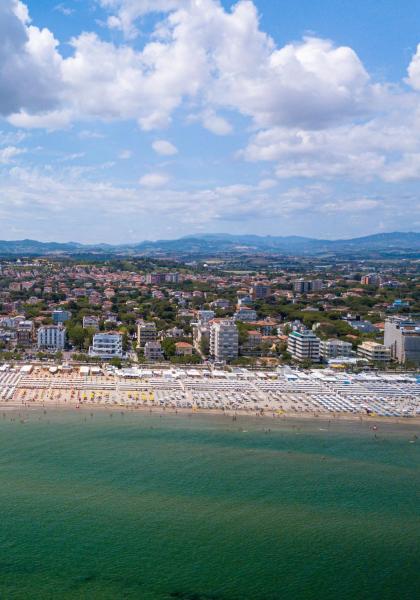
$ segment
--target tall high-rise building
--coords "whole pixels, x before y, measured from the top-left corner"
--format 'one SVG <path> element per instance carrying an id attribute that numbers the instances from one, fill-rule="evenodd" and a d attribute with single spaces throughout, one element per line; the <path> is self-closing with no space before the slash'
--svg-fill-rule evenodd
<path id="1" fill-rule="evenodd" d="M 238 354 L 238 347 L 239 339 L 238 330 L 235 323 L 232 319 L 221 319 L 213 322 L 210 329 L 210 354 L 216 361 L 228 361 L 237 358 Z"/>
<path id="2" fill-rule="evenodd" d="M 297 293 L 301 293 L 301 294 L 313 292 L 317 292 L 321 291 L 324 287 L 323 281 L 318 279 L 316 280 L 305 280 L 301 278 L 292 282 L 293 290 Z"/>
<path id="3" fill-rule="evenodd" d="M 271 287 L 267 284 L 260 283 L 256 283 L 251 287 L 250 291 L 250 295 L 253 300 L 264 299 L 270 296 L 271 294 Z"/>
<path id="4" fill-rule="evenodd" d="M 420 323 L 406 318 L 394 316 L 385 320 L 384 341 L 384 345 L 390 349 L 391 357 L 403 364 L 408 361 L 416 363 L 420 363 Z"/>
<path id="5" fill-rule="evenodd" d="M 379 274 L 375 273 L 371 273 L 361 277 L 361 283 L 362 285 L 366 285 L 379 286 L 381 283 L 381 278 Z"/>
<path id="6" fill-rule="evenodd" d="M 288 337 L 288 351 L 294 359 L 300 362 L 308 360 L 312 362 L 320 362 L 320 340 L 312 330 L 309 330 L 302 327 L 291 332 Z"/>

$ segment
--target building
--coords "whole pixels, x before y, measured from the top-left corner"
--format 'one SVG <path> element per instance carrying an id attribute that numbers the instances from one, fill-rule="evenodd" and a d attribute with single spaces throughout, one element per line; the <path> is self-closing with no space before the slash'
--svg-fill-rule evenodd
<path id="1" fill-rule="evenodd" d="M 138 321 L 137 326 L 137 347 L 141 349 L 145 348 L 146 343 L 151 342 L 155 342 L 157 339 L 157 333 L 156 324 L 153 322 Z"/>
<path id="2" fill-rule="evenodd" d="M 391 352 L 389 348 L 382 344 L 372 341 L 365 341 L 358 347 L 357 351 L 357 355 L 361 358 L 363 358 L 373 363 L 388 363 L 391 359 Z"/>
<path id="3" fill-rule="evenodd" d="M 361 284 L 364 285 L 379 286 L 381 283 L 381 278 L 379 274 L 375 273 L 371 273 L 361 277 Z"/>
<path id="4" fill-rule="evenodd" d="M 212 310 L 199 310 L 197 311 L 197 315 L 198 323 L 201 325 L 205 325 L 209 323 L 215 316 L 215 312 Z"/>
<path id="5" fill-rule="evenodd" d="M 52 312 L 52 319 L 53 323 L 57 325 L 65 322 L 71 318 L 71 312 L 66 310 L 57 309 Z"/>
<path id="6" fill-rule="evenodd" d="M 360 319 L 359 317 L 355 319 L 345 319 L 350 326 L 361 333 L 378 333 L 379 329 L 373 325 L 370 321 Z"/>
<path id="7" fill-rule="evenodd" d="M 83 328 L 91 328 L 97 330 L 99 330 L 99 318 L 95 316 L 87 315 L 83 317 Z"/>
<path id="8" fill-rule="evenodd" d="M 214 320 L 210 328 L 210 355 L 217 361 L 228 361 L 237 358 L 238 354 L 238 349 L 239 337 L 237 328 L 235 322 L 231 319 L 222 319 L 220 320 Z"/>
<path id="9" fill-rule="evenodd" d="M 294 280 L 292 284 L 294 292 L 302 294 L 314 292 L 318 292 L 322 290 L 324 286 L 323 280 L 305 280 L 301 278 L 300 279 Z"/>
<path id="10" fill-rule="evenodd" d="M 261 346 L 263 341 L 263 337 L 260 331 L 253 330 L 247 332 L 247 338 L 245 342 L 241 346 L 241 353 L 247 355 L 261 355 Z"/>
<path id="11" fill-rule="evenodd" d="M 166 273 L 165 276 L 165 282 L 168 283 L 178 283 L 180 279 L 179 275 L 180 274 L 175 272 L 173 273 Z"/>
<path id="12" fill-rule="evenodd" d="M 104 359 L 121 358 L 123 357 L 122 334 L 109 332 L 110 333 L 98 333 L 93 336 L 92 346 L 89 349 L 89 356 L 96 357 Z"/>
<path id="13" fill-rule="evenodd" d="M 66 330 L 60 325 L 52 325 L 48 326 L 43 326 L 38 329 L 37 340 L 38 349 L 54 350 L 56 351 L 64 349 L 65 344 L 66 340 Z"/>
<path id="14" fill-rule="evenodd" d="M 261 283 L 256 283 L 251 287 L 250 291 L 250 295 L 253 300 L 265 299 L 271 296 L 271 288 L 269 285 Z"/>
<path id="15" fill-rule="evenodd" d="M 320 346 L 320 354 L 323 359 L 326 360 L 339 357 L 350 357 L 352 353 L 352 344 L 348 342 L 342 340 L 334 339 L 330 339 L 325 341 L 321 341 Z"/>
<path id="16" fill-rule="evenodd" d="M 408 310 L 410 306 L 410 303 L 401 299 L 397 299 L 390 305 L 389 309 L 393 311 Z"/>
<path id="17" fill-rule="evenodd" d="M 34 336 L 35 330 L 33 321 L 29 320 L 22 320 L 18 325 L 16 332 L 16 338 L 18 346 L 31 346 L 34 341 Z"/>
<path id="18" fill-rule="evenodd" d="M 410 319 L 405 319 L 401 317 L 391 317 L 385 320 L 384 339 L 384 345 L 390 349 L 392 358 L 403 364 L 409 361 L 418 364 L 420 363 L 420 322 L 416 322 Z"/>
<path id="19" fill-rule="evenodd" d="M 157 285 L 164 284 L 166 281 L 166 274 L 164 273 L 158 273 L 154 272 L 156 273 L 150 273 L 146 275 L 146 279 L 145 280 L 146 284 L 150 285 Z"/>
<path id="20" fill-rule="evenodd" d="M 193 346 L 189 343 L 180 341 L 175 344 L 175 354 L 178 356 L 191 356 L 193 352 Z"/>
<path id="21" fill-rule="evenodd" d="M 217 299 L 210 303 L 211 307 L 216 309 L 225 310 L 229 309 L 230 305 L 230 301 L 225 299 L 219 298 L 221 299 Z"/>
<path id="22" fill-rule="evenodd" d="M 156 341 L 147 341 L 144 347 L 144 355 L 147 360 L 154 361 L 158 361 L 163 360 L 163 351 L 160 342 Z"/>
<path id="23" fill-rule="evenodd" d="M 303 279 L 297 279 L 292 282 L 293 290 L 294 292 L 302 294 L 311 292 L 310 291 L 310 282 Z"/>
<path id="24" fill-rule="evenodd" d="M 247 306 L 241 306 L 234 315 L 234 319 L 235 321 L 246 322 L 253 322 L 257 320 L 257 313 L 254 309 L 246 307 Z"/>
<path id="25" fill-rule="evenodd" d="M 293 359 L 301 362 L 303 361 L 320 362 L 320 340 L 313 331 L 300 327 L 302 328 L 292 331 L 288 337 L 288 346 L 287 348 Z"/>

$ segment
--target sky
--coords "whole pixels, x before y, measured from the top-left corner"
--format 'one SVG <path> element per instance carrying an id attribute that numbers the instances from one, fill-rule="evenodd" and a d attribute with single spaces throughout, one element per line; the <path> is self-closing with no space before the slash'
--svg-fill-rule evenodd
<path id="1" fill-rule="evenodd" d="M 333 239 L 393 231 L 420 231 L 420 3 L 409 0 L 238 0 L 25 0 L 0 0 L 0 238 L 115 243 L 174 238 L 201 233 L 296 235 Z"/>

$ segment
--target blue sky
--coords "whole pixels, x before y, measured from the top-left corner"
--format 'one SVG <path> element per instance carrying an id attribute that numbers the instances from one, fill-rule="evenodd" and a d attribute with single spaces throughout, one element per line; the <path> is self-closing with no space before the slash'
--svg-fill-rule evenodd
<path id="1" fill-rule="evenodd" d="M 420 128 L 420 6 L 413 2 L 327 0 L 294 2 L 259 0 L 221 3 L 214 0 L 48 0 L 3 0 L 0 10 L 0 209 L 4 238 L 113 243 L 175 237 L 198 232 L 256 233 L 334 238 L 397 230 L 419 230 Z"/>

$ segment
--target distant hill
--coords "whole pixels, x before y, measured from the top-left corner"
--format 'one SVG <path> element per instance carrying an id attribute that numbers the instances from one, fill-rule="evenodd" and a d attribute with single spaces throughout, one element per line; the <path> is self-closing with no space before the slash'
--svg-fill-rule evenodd
<path id="1" fill-rule="evenodd" d="M 65 243 L 43 242 L 28 239 L 17 241 L 0 241 L 0 256 L 29 256 L 102 254 L 119 255 L 123 254 L 134 255 L 186 254 L 197 255 L 232 253 L 275 253 L 297 255 L 334 253 L 345 254 L 377 253 L 396 254 L 409 252 L 411 256 L 420 255 L 420 232 L 394 232 L 377 234 L 350 239 L 326 240 L 295 236 L 272 236 L 213 234 L 192 235 L 173 240 L 144 241 L 136 244 L 114 245 L 104 244 L 88 245 L 72 242 Z"/>

